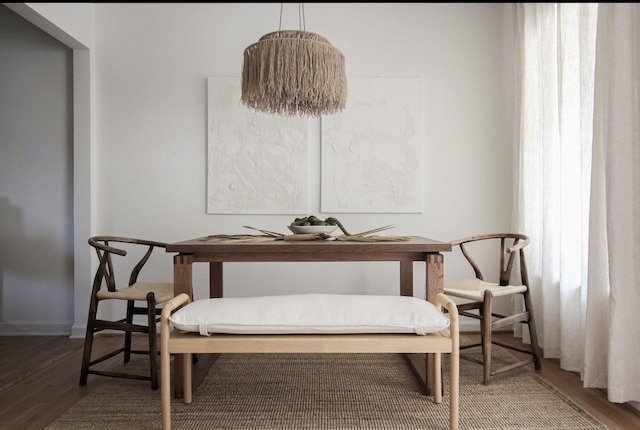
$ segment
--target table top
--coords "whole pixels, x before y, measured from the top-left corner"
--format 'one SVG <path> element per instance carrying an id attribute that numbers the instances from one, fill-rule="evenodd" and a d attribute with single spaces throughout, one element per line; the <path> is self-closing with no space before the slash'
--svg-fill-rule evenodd
<path id="1" fill-rule="evenodd" d="M 424 260 L 426 254 L 445 252 L 451 251 L 452 247 L 449 243 L 416 236 L 409 236 L 408 240 L 386 241 L 373 241 L 321 240 L 299 241 L 272 240 L 255 242 L 247 241 L 229 240 L 225 241 L 213 240 L 209 237 L 204 237 L 168 244 L 166 248 L 167 252 L 174 253 L 199 255 L 208 257 L 209 261 L 245 261 L 257 259 L 263 260 L 340 261 L 366 260 L 373 261 L 400 260 Z"/>

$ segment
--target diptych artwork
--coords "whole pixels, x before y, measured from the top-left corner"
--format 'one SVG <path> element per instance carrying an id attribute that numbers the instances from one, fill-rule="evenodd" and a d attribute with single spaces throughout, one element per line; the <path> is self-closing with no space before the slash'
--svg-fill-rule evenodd
<path id="1" fill-rule="evenodd" d="M 422 79 L 418 77 L 349 77 L 347 107 L 340 113 L 320 118 L 302 118 L 259 113 L 240 104 L 240 77 L 208 77 L 207 184 L 207 214 L 309 214 L 309 179 L 310 166 L 309 153 L 320 149 L 320 179 L 320 190 L 315 190 L 320 199 L 320 211 L 326 213 L 421 213 L 423 196 L 423 94 Z M 320 130 L 320 142 L 310 142 L 310 129 L 313 125 Z"/>

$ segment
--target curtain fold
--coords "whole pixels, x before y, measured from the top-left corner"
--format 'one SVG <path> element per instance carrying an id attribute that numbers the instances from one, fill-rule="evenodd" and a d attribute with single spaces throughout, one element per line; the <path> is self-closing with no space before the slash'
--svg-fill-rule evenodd
<path id="1" fill-rule="evenodd" d="M 586 336 L 588 340 L 583 374 L 585 386 L 607 388 L 608 398 L 614 402 L 640 401 L 640 264 L 640 44 L 640 9 L 636 3 L 605 3 L 599 5 L 595 81 L 594 135 L 593 147 L 594 170 L 598 175 L 592 183 L 593 204 L 591 214 L 598 219 L 592 221 L 589 269 L 589 293 Z M 606 348 L 600 349 L 592 345 L 593 339 L 606 338 Z"/>
<path id="2" fill-rule="evenodd" d="M 514 142 L 514 228 L 530 235 L 532 239 L 528 256 L 531 288 L 539 331 L 539 341 L 547 358 L 559 358 L 563 369 L 580 372 L 586 387 L 607 388 L 609 400 L 619 402 L 640 400 L 640 247 L 640 8 L 634 3 L 523 3 L 514 5 L 515 60 L 515 99 L 519 113 Z"/>

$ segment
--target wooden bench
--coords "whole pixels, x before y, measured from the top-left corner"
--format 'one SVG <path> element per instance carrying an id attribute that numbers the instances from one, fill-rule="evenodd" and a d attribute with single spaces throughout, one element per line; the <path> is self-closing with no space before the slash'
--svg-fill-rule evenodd
<path id="1" fill-rule="evenodd" d="M 459 388 L 459 326 L 457 309 L 455 303 L 443 294 L 437 294 L 434 305 L 441 313 L 445 307 L 449 314 L 450 325 L 448 329 L 423 335 L 409 333 L 307 334 L 215 334 L 204 336 L 199 333 L 173 329 L 170 319 L 175 312 L 192 301 L 187 294 L 182 293 L 165 304 L 161 317 L 161 378 L 162 424 L 164 430 L 171 429 L 171 379 L 170 364 L 171 354 L 184 354 L 183 365 L 183 401 L 188 404 L 192 402 L 192 354 L 197 353 L 207 354 L 212 353 L 434 353 L 434 402 L 438 404 L 442 402 L 443 387 L 441 353 L 450 353 L 450 389 L 449 428 L 453 430 L 458 428 Z"/>

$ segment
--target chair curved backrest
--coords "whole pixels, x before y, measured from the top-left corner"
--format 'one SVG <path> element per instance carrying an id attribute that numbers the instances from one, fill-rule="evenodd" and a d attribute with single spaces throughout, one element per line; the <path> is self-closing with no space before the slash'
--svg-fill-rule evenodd
<path id="1" fill-rule="evenodd" d="M 108 291 L 112 292 L 116 292 L 116 284 L 115 275 L 113 267 L 112 255 L 127 256 L 127 251 L 111 245 L 112 244 L 131 244 L 149 247 L 146 252 L 133 268 L 129 276 L 128 287 L 135 284 L 142 269 L 149 259 L 155 248 L 166 249 L 167 244 L 162 242 L 140 239 L 115 236 L 95 236 L 88 239 L 88 242 L 96 251 L 99 261 L 99 266 L 94 277 L 93 294 L 98 293 L 104 281 Z"/>
<path id="2" fill-rule="evenodd" d="M 467 246 L 468 244 L 478 242 L 499 241 L 499 285 L 504 286 L 509 285 L 512 277 L 512 273 L 516 256 L 518 256 L 520 273 L 520 280 L 522 285 L 529 285 L 524 248 L 530 243 L 530 239 L 528 235 L 517 233 L 493 233 L 489 234 L 477 235 L 455 240 L 450 242 L 453 247 L 459 247 L 462 253 L 473 269 L 477 279 L 484 280 L 484 276 L 478 264 L 471 255 L 471 253 Z"/>

